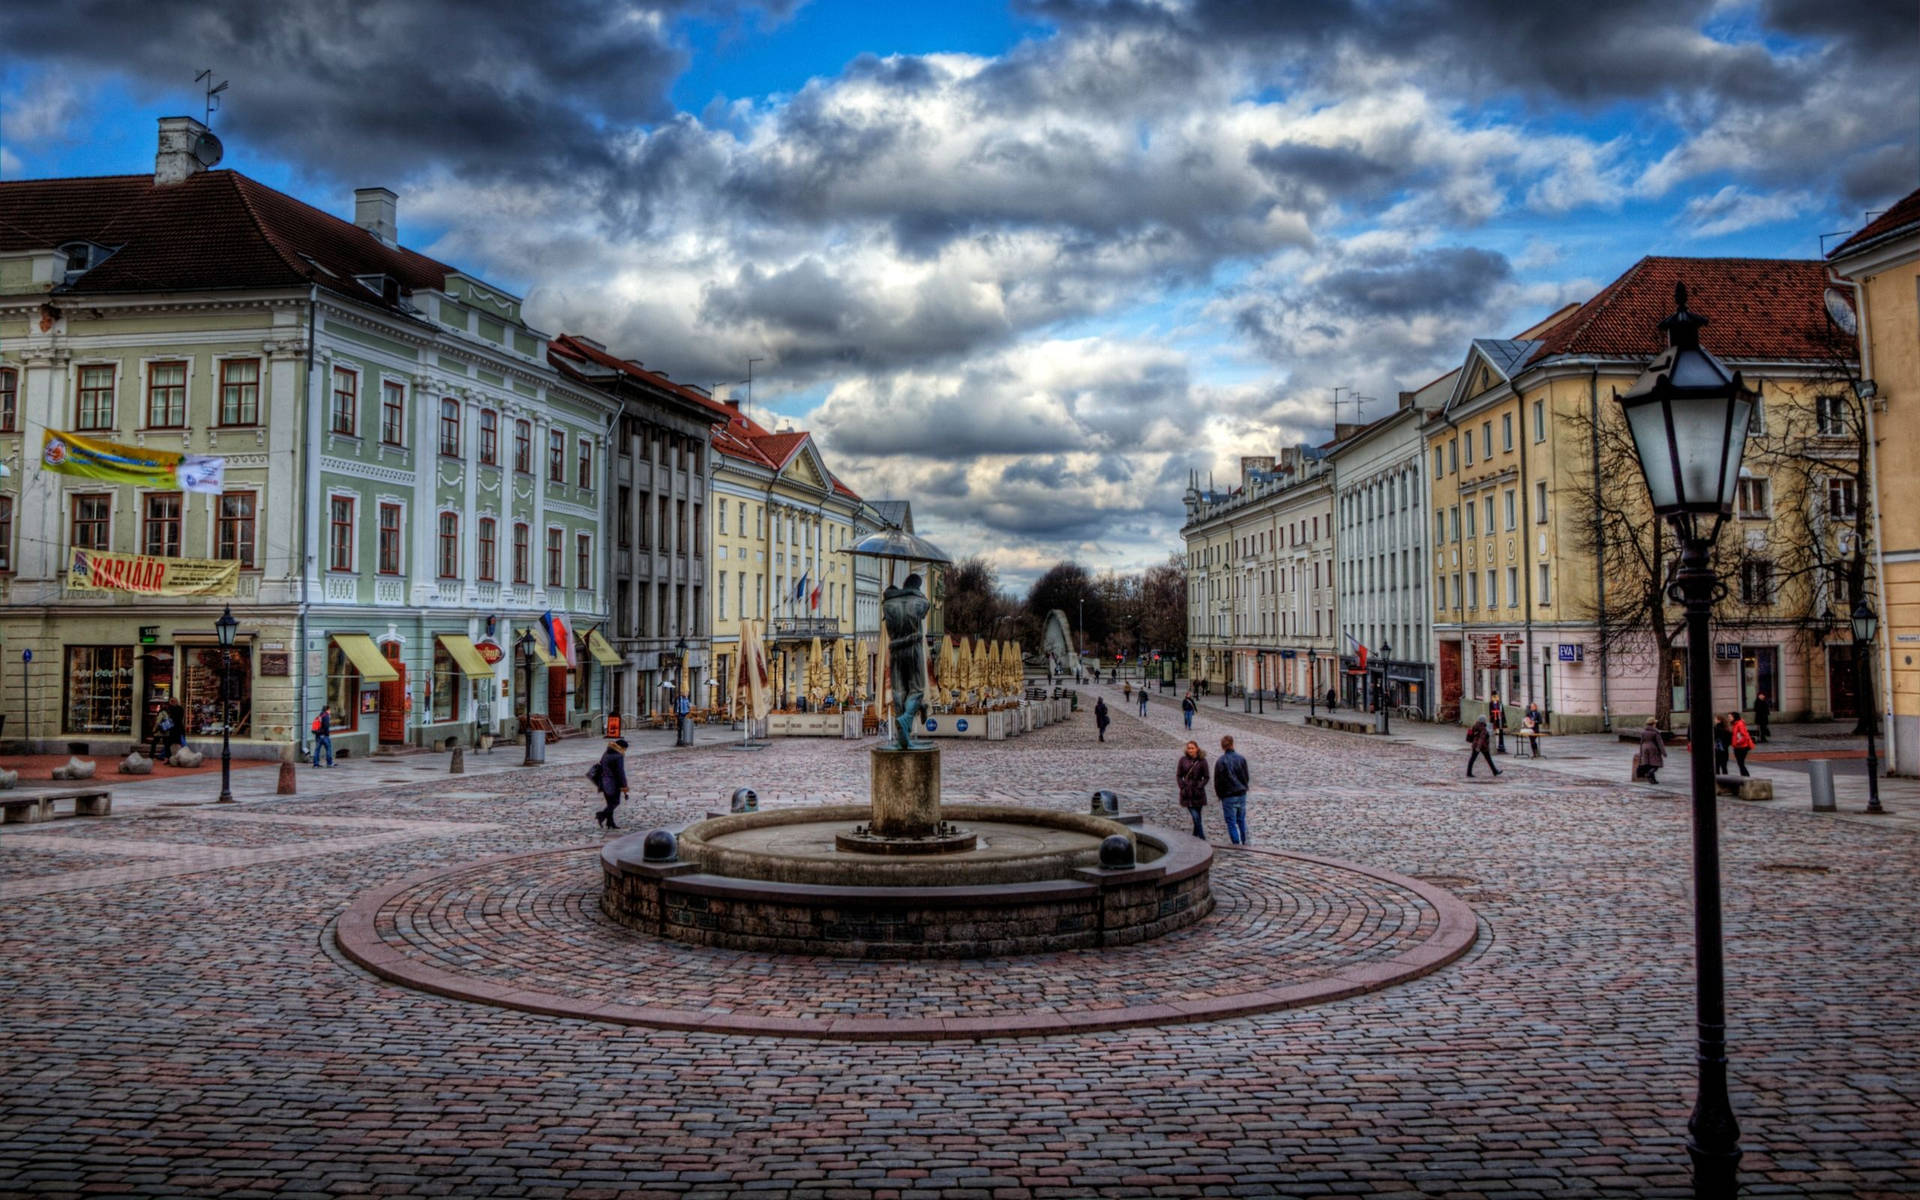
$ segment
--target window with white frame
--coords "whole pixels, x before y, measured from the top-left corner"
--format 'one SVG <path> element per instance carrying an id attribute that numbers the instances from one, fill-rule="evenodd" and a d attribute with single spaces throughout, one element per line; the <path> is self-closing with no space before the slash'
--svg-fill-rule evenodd
<path id="1" fill-rule="evenodd" d="M 146 419 L 146 427 L 154 429 L 177 429 L 186 426 L 187 392 L 186 384 L 188 364 L 182 360 L 150 363 L 147 369 L 148 389 Z"/>
<path id="2" fill-rule="evenodd" d="M 1827 517 L 1836 520 L 1853 520 L 1857 515 L 1857 495 L 1856 480 L 1849 476 L 1830 476 L 1826 482 L 1827 504 Z"/>
<path id="3" fill-rule="evenodd" d="M 1845 437 L 1849 434 L 1850 410 L 1844 398 L 1836 395 L 1820 395 L 1816 399 L 1817 434 L 1822 437 Z"/>
<path id="4" fill-rule="evenodd" d="M 1516 489 L 1509 488 L 1503 492 L 1504 516 L 1504 530 L 1513 532 L 1517 527 L 1517 508 Z"/>
<path id="5" fill-rule="evenodd" d="M 83 365 L 78 370 L 76 429 L 83 431 L 111 430 L 114 426 L 114 405 L 116 369 L 112 364 L 98 365 Z"/>
<path id="6" fill-rule="evenodd" d="M 1551 601 L 1551 572 L 1549 563 L 1539 563 L 1537 567 L 1536 596 L 1536 603 L 1541 606 L 1548 606 Z"/>
<path id="7" fill-rule="evenodd" d="M 357 372 L 343 367 L 334 367 L 332 373 L 332 397 L 330 409 L 330 432 L 351 437 L 357 433 L 357 425 L 359 386 L 359 376 Z"/>
<path id="8" fill-rule="evenodd" d="M 400 382 L 388 380 L 382 384 L 382 407 L 381 440 L 387 445 L 402 446 L 405 442 L 405 386 Z"/>
<path id="9" fill-rule="evenodd" d="M 1737 512 L 1741 518 L 1762 519 L 1770 517 L 1770 485 L 1767 477 L 1753 476 L 1742 476 L 1737 482 Z"/>
<path id="10" fill-rule="evenodd" d="M 1506 583 L 1508 594 L 1508 607 L 1517 607 L 1520 603 L 1520 588 L 1518 578 L 1518 568 L 1510 566 L 1506 570 Z"/>
<path id="11" fill-rule="evenodd" d="M 329 498 L 329 569 L 336 571 L 351 571 L 353 567 L 353 531 L 354 501 L 352 497 L 335 495 Z"/>
<path id="12" fill-rule="evenodd" d="M 1766 605 L 1772 603 L 1774 591 L 1774 564 L 1769 560 L 1757 558 L 1748 558 L 1741 563 L 1740 574 L 1740 589 L 1742 602 L 1752 605 Z"/>
<path id="13" fill-rule="evenodd" d="M 1535 488 L 1535 524 L 1545 524 L 1548 520 L 1548 483 L 1544 480 L 1536 481 Z"/>
<path id="14" fill-rule="evenodd" d="M 1543 399 L 1535 399 L 1532 404 L 1534 443 L 1544 442 L 1546 436 L 1545 421 L 1545 404 Z"/>
<path id="15" fill-rule="evenodd" d="M 238 358 L 221 360 L 219 369 L 220 375 L 219 424 L 223 426 L 252 426 L 258 424 L 259 412 L 260 360 L 256 358 Z"/>
<path id="16" fill-rule="evenodd" d="M 1508 413 L 1502 415 L 1502 438 L 1503 450 L 1510 452 L 1514 447 L 1513 415 Z"/>

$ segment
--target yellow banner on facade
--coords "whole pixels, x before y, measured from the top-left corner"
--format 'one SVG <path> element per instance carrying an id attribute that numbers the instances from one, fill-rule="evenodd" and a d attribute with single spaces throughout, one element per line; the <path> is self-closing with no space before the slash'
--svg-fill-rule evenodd
<path id="1" fill-rule="evenodd" d="M 130 446 L 49 428 L 43 437 L 42 466 L 49 471 L 118 483 L 177 488 L 193 492 L 219 494 L 223 485 L 225 458 Z"/>
<path id="2" fill-rule="evenodd" d="M 120 592 L 156 596 L 235 596 L 239 572 L 238 560 L 207 560 L 136 555 L 75 549 L 66 585 L 72 592 Z"/>

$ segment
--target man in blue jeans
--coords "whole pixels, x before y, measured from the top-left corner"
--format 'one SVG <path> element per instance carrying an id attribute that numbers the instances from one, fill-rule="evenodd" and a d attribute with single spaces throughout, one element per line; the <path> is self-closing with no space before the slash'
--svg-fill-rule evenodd
<path id="1" fill-rule="evenodd" d="M 1191 730 L 1194 716 L 1197 706 L 1192 690 L 1182 699 L 1182 706 L 1184 726 L 1187 730 Z"/>
<path id="2" fill-rule="evenodd" d="M 311 761 L 312 765 L 319 767 L 322 753 L 326 756 L 326 767 L 335 766 L 331 732 L 331 714 L 330 705 L 324 705 L 313 725 L 312 731 L 315 735 Z"/>
<path id="3" fill-rule="evenodd" d="M 1246 797 L 1251 782 L 1247 761 L 1235 751 L 1233 738 L 1229 735 L 1221 737 L 1221 753 L 1214 766 L 1214 788 L 1221 801 L 1230 841 L 1236 845 L 1248 844 L 1249 840 L 1245 823 Z"/>

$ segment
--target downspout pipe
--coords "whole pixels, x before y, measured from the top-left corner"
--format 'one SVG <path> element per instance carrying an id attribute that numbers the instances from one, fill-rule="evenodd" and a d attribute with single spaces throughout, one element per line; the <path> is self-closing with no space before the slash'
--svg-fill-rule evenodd
<path id="1" fill-rule="evenodd" d="M 1603 731 L 1612 732 L 1609 690 L 1609 666 L 1606 633 L 1606 597 L 1604 559 L 1604 549 L 1600 542 L 1599 492 L 1600 486 L 1600 451 L 1598 441 L 1599 411 L 1597 393 L 1598 368 L 1596 364 L 1590 369 L 1589 386 L 1589 404 L 1593 506 L 1596 536 L 1595 555 L 1597 602 L 1597 646 L 1600 675 L 1600 702 Z"/>
<path id="2" fill-rule="evenodd" d="M 317 285 L 310 285 L 306 347 L 305 414 L 308 426 L 307 436 L 303 441 L 303 485 L 301 491 L 298 569 L 300 573 L 300 599 L 297 616 L 296 693 L 296 726 L 293 734 L 297 758 L 304 749 L 310 722 L 307 716 L 307 675 L 312 541 L 311 522 L 315 498 L 319 491 L 318 448 L 321 443 L 317 430 L 312 428 L 319 412 L 313 398 L 317 299 Z"/>
<path id="3" fill-rule="evenodd" d="M 1519 390 L 1509 385 L 1515 399 L 1519 419 L 1520 505 L 1519 554 L 1527 660 L 1525 664 L 1526 698 L 1531 707 L 1535 702 L 1535 675 L 1534 600 L 1531 586 L 1533 559 L 1529 546 L 1533 526 L 1527 519 L 1531 500 L 1528 464 L 1528 442 L 1526 434 L 1526 411 L 1524 399 Z"/>
<path id="4" fill-rule="evenodd" d="M 1881 662 L 1873 697 L 1868 697 L 1881 717 L 1886 774 L 1914 774 L 1916 764 L 1900 761 L 1897 739 L 1893 735 L 1894 707 L 1892 701 L 1892 632 L 1886 616 L 1890 611 L 1887 594 L 1881 507 L 1879 501 L 1881 479 L 1877 451 L 1878 438 L 1874 416 L 1876 398 L 1862 399 L 1864 430 L 1868 446 L 1870 484 L 1873 488 L 1871 519 L 1872 523 L 1875 608 L 1882 616 L 1879 655 Z M 1859 357 L 1858 380 L 1873 380 L 1872 345 L 1869 328 L 1869 316 L 1862 285 L 1852 280 L 1844 280 L 1845 285 L 1852 291 L 1858 326 L 1856 338 Z"/>

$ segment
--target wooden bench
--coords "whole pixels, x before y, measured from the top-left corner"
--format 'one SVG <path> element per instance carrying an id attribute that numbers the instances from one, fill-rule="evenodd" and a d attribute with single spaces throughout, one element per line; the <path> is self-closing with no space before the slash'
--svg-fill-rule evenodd
<path id="1" fill-rule="evenodd" d="M 1715 779 L 1717 794 L 1732 795 L 1742 800 L 1755 801 L 1771 801 L 1774 797 L 1772 780 L 1736 775 L 1717 775 Z"/>
<path id="2" fill-rule="evenodd" d="M 54 801 L 71 799 L 74 803 L 74 816 L 108 816 L 111 811 L 111 790 L 95 787 L 69 789 L 23 795 L 0 793 L 0 823 L 37 823 L 54 818 Z"/>

